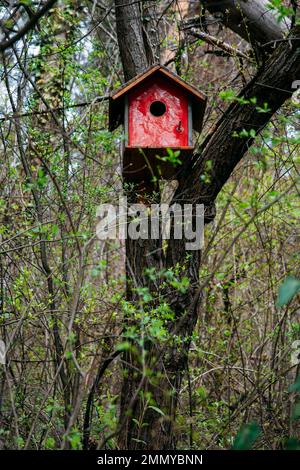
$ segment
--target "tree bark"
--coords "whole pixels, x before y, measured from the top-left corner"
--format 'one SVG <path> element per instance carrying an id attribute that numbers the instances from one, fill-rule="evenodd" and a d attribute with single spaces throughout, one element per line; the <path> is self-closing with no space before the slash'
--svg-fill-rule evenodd
<path id="1" fill-rule="evenodd" d="M 121 397 L 119 432 L 119 448 L 124 449 L 174 449 L 176 445 L 173 431 L 179 390 L 186 367 L 191 335 L 198 319 L 199 307 L 201 296 L 199 289 L 199 272 L 201 255 L 199 251 L 187 252 L 185 246 L 186 240 L 170 240 L 166 253 L 162 248 L 161 240 L 128 240 L 126 244 L 127 256 L 127 300 L 133 303 L 138 309 L 139 297 L 134 287 L 147 287 L 155 299 L 144 308 L 148 313 L 157 306 L 161 296 L 174 312 L 174 319 L 167 323 L 169 341 L 156 344 L 150 340 L 145 340 L 143 347 L 136 347 L 123 354 L 124 366 L 124 376 Z M 240 94 L 248 103 L 234 102 L 218 122 L 214 132 L 205 142 L 201 155 L 197 155 L 186 164 L 179 175 L 179 185 L 172 202 L 185 203 L 204 203 L 206 207 L 206 220 L 210 221 L 213 216 L 213 206 L 215 199 L 236 166 L 253 142 L 253 130 L 247 138 L 239 136 L 240 131 L 254 129 L 255 135 L 259 133 L 278 109 L 293 93 L 292 83 L 300 76 L 300 26 L 293 30 L 289 41 L 282 42 L 259 72 Z M 141 26 L 136 25 L 137 17 L 130 12 L 132 5 L 116 10 L 120 48 L 126 80 L 131 78 L 146 65 L 146 57 L 134 57 L 135 46 L 131 49 L 132 31 L 138 32 L 141 38 Z M 176 291 L 163 285 L 160 276 L 151 281 L 145 274 L 145 268 L 153 268 L 156 273 L 163 269 L 167 270 L 176 266 L 181 266 L 180 277 L 186 276 L 189 280 L 189 286 L 185 292 Z M 129 20 L 134 22 L 134 26 L 126 25 L 129 36 L 123 36 L 125 29 L 119 26 Z M 204 182 L 201 176 L 207 173 L 207 161 L 211 162 L 210 167 L 209 182 Z M 125 321 L 129 326 L 136 324 L 129 316 Z M 269 109 L 262 112 L 265 101 Z M 256 97 L 256 104 L 249 99 Z M 151 397 L 149 403 L 144 397 Z"/>

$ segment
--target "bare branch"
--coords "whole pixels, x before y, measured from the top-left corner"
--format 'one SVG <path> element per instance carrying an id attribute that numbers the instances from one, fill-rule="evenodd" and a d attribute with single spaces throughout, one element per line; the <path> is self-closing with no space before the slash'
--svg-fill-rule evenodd
<path id="1" fill-rule="evenodd" d="M 232 56 L 236 56 L 247 60 L 248 61 L 253 61 L 253 59 L 248 55 L 217 38 L 216 37 L 201 31 L 197 31 L 196 29 L 192 28 L 188 30 L 189 35 L 190 34 L 194 37 L 202 40 L 211 45 L 213 45 L 221 49 L 227 53 Z"/>

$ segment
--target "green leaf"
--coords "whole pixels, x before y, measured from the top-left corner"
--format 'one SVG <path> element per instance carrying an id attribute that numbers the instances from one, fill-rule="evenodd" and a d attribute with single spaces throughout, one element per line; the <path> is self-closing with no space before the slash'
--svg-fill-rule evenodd
<path id="1" fill-rule="evenodd" d="M 45 444 L 45 448 L 48 450 L 51 450 L 55 448 L 55 439 L 52 437 L 48 437 L 46 440 Z"/>
<path id="2" fill-rule="evenodd" d="M 59 228 L 57 224 L 53 224 L 51 228 L 52 232 L 52 234 L 54 237 L 58 234 L 59 230 Z"/>
<path id="3" fill-rule="evenodd" d="M 207 398 L 208 394 L 207 389 L 206 391 L 205 387 L 201 386 L 197 388 L 195 392 L 196 392 L 196 393 L 201 399 L 205 400 Z"/>
<path id="4" fill-rule="evenodd" d="M 219 94 L 220 98 L 225 101 L 233 101 L 237 98 L 236 93 L 234 90 L 228 89 L 227 90 L 221 91 Z"/>
<path id="5" fill-rule="evenodd" d="M 293 298 L 300 290 L 300 280 L 294 277 L 287 277 L 284 281 L 279 288 L 278 298 L 276 303 L 277 307 L 281 307 L 289 303 Z"/>
<path id="6" fill-rule="evenodd" d="M 253 422 L 243 426 L 236 437 L 232 448 L 234 450 L 246 450 L 251 449 L 261 432 L 261 431 L 257 423 Z"/>
<path id="7" fill-rule="evenodd" d="M 17 446 L 20 448 L 22 448 L 24 445 L 24 440 L 21 436 L 17 436 L 19 437 L 16 437 Z"/>
<path id="8" fill-rule="evenodd" d="M 65 358 L 68 359 L 72 359 L 72 352 L 70 351 L 66 351 L 65 354 Z"/>
<path id="9" fill-rule="evenodd" d="M 133 441 L 138 443 L 142 443 L 142 444 L 146 445 L 146 442 L 142 440 L 136 438 L 132 438 Z"/>

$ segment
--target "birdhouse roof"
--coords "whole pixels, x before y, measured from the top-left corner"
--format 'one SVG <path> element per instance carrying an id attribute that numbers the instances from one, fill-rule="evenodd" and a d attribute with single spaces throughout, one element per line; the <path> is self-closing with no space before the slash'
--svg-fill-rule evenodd
<path id="1" fill-rule="evenodd" d="M 178 87 L 185 90 L 190 97 L 192 103 L 193 127 L 196 131 L 200 132 L 202 128 L 202 124 L 206 105 L 207 98 L 205 94 L 192 85 L 189 84 L 179 76 L 163 66 L 159 65 L 155 65 L 150 67 L 116 90 L 110 95 L 109 112 L 109 130 L 112 131 L 124 122 L 124 98 L 128 92 L 144 82 L 151 77 L 152 78 L 156 75 L 164 77 Z"/>

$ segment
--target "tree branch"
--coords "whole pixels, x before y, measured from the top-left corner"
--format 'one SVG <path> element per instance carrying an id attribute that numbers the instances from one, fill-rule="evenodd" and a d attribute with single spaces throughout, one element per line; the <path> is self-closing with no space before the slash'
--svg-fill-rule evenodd
<path id="1" fill-rule="evenodd" d="M 269 0 L 238 0 L 223 0 L 219 1 L 203 0 L 200 3 L 211 13 L 215 15 L 224 25 L 232 30 L 237 34 L 247 41 L 252 43 L 256 42 L 262 44 L 273 41 L 277 39 L 281 39 L 287 35 L 290 27 L 289 19 L 279 23 L 269 6 Z"/>
<path id="2" fill-rule="evenodd" d="M 44 5 L 43 7 L 39 9 L 21 29 L 12 37 L 0 43 L 0 52 L 2 52 L 11 47 L 16 42 L 24 36 L 32 29 L 33 29 L 40 19 L 46 14 L 48 10 L 50 10 L 57 0 L 48 0 Z"/>

